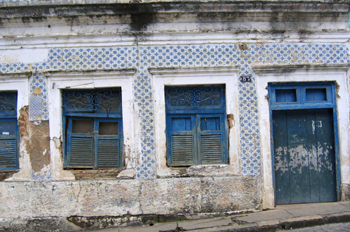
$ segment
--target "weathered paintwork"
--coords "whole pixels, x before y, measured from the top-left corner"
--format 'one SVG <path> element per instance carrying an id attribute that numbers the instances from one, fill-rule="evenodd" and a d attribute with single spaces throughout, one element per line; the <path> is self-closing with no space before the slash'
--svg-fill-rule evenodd
<path id="1" fill-rule="evenodd" d="M 167 113 L 167 162 L 169 166 L 181 166 L 220 164 L 228 164 L 227 150 L 226 115 L 225 86 L 219 86 L 197 85 L 184 87 L 180 86 L 168 87 L 165 90 L 166 105 Z"/>
<path id="2" fill-rule="evenodd" d="M 109 180 L 67 181 L 37 182 L 0 182 L 0 196 L 1 218 L 7 219 L 20 218 L 27 219 L 34 218 L 56 220 L 73 216 L 100 217 L 110 215 L 118 216 L 129 215 L 135 216 L 160 215 L 168 215 L 208 213 L 221 213 L 233 211 L 244 211 L 248 209 L 255 210 L 260 200 L 260 181 L 258 177 L 235 177 L 181 178 L 146 180 Z M 6 224 L 1 224 L 1 229 Z M 247 198 L 248 193 L 251 197 Z"/>
<path id="3" fill-rule="evenodd" d="M 316 83 L 298 82 L 300 83 L 276 84 L 269 85 L 269 94 L 271 107 L 272 129 L 274 152 L 273 151 L 275 175 L 275 186 L 276 204 L 302 203 L 311 202 L 336 201 L 340 197 L 339 186 L 339 181 L 341 177 L 339 174 L 339 165 L 336 167 L 336 161 L 339 154 L 336 148 L 340 145 L 335 135 L 338 134 L 337 125 L 336 107 L 334 83 L 330 82 Z"/>
<path id="4" fill-rule="evenodd" d="M 336 111 L 340 130 L 335 135 L 340 144 L 336 147 L 339 192 L 343 201 L 350 198 L 350 167 L 348 142 L 349 112 L 348 78 L 346 72 L 349 64 L 348 3 L 324 1 L 254 1 L 244 2 L 240 1 L 171 3 L 157 2 L 130 3 L 115 1 L 83 1 L 77 0 L 49 6 L 50 1 L 36 1 L 0 2 L 6 7 L 0 8 L 0 89 L 19 89 L 18 111 L 21 136 L 19 151 L 20 171 L 13 173 L 1 174 L 4 181 L 0 183 L 1 222 L 10 222 L 2 227 L 14 226 L 27 221 L 35 224 L 38 217 L 43 223 L 56 220 L 60 226 L 73 221 L 90 222 L 85 217 L 98 217 L 102 220 L 117 219 L 133 221 L 148 215 L 166 215 L 211 213 L 218 214 L 222 212 L 273 208 L 275 203 L 272 177 L 270 112 L 267 95 L 268 82 L 334 82 L 337 87 Z M 175 167 L 167 167 L 166 136 L 166 111 L 164 105 L 164 87 L 168 85 L 193 85 L 197 84 L 224 84 L 226 88 L 226 113 L 229 119 L 227 124 L 228 162 L 224 164 Z M 122 169 L 92 170 L 72 170 L 64 168 L 64 145 L 62 118 L 62 90 L 69 88 L 105 88 L 121 87 L 123 96 L 123 125 L 124 165 Z M 262 76 L 255 65 L 260 65 L 277 73 L 273 78 Z M 251 76 L 251 82 L 239 82 L 241 76 Z M 30 72 L 26 79 L 18 77 L 20 73 Z M 61 230 L 69 230 L 63 225 Z"/>
<path id="5" fill-rule="evenodd" d="M 332 110 L 284 110 L 282 111 L 273 111 L 273 121 L 274 151 L 275 183 L 276 204 L 305 203 L 314 202 L 337 201 L 336 186 L 335 147 L 334 142 L 333 117 Z"/>

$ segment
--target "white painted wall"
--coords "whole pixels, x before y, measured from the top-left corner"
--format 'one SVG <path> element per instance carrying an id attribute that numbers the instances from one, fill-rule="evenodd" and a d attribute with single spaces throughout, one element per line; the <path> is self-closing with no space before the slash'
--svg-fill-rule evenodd
<path id="1" fill-rule="evenodd" d="M 34 63 L 45 62 L 47 59 L 48 53 L 48 49 L 19 49 L 17 50 L 4 50 L 0 52 L 0 63 Z"/>

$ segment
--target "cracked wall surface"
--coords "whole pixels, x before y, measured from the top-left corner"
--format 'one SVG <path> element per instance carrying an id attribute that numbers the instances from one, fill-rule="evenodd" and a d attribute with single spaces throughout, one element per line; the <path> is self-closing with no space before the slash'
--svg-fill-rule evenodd
<path id="1" fill-rule="evenodd" d="M 253 177 L 220 177 L 218 178 L 183 178 L 148 180 L 117 180 L 46 182 L 14 182 L 8 183 L 4 182 L 0 183 L 0 199 L 2 211 L 0 217 L 7 218 L 24 217 L 67 217 L 71 215 L 94 216 L 114 215 L 119 216 L 128 214 L 132 215 L 151 214 L 184 214 L 238 211 L 249 209 L 256 209 L 260 202 L 259 178 Z M 249 194 L 249 198 L 245 197 Z"/>
<path id="2" fill-rule="evenodd" d="M 12 6 L 23 5 L 27 1 L 0 1 L 4 8 L 0 8 L 0 81 L 15 80 L 18 73 L 31 73 L 26 88 L 28 92 L 21 101 L 22 106 L 18 113 L 18 121 L 20 136 L 20 169 L 12 172 L 0 172 L 0 217 L 3 221 L 0 226 L 7 228 L 17 218 L 33 225 L 37 224 L 36 218 L 40 218 L 53 228 L 50 219 L 62 222 L 62 230 L 75 229 L 79 226 L 83 227 L 99 220 L 109 220 L 118 225 L 124 220 L 135 223 L 148 215 L 186 215 L 206 213 L 211 214 L 257 210 L 274 207 L 271 159 L 265 159 L 272 154 L 266 151 L 271 139 L 265 137 L 271 125 L 267 121 L 265 127 L 259 124 L 262 118 L 270 118 L 261 107 L 261 101 L 268 102 L 267 94 L 258 91 L 261 76 L 256 67 L 292 72 L 296 69 L 306 68 L 305 77 L 298 76 L 298 81 L 312 81 L 308 76 L 316 66 L 325 68 L 323 81 L 332 80 L 332 70 L 338 69 L 344 72 L 337 82 L 343 88 L 338 94 L 338 113 L 342 115 L 341 128 L 348 128 L 349 99 L 347 88 L 349 83 L 347 71 L 350 62 L 347 8 L 340 3 L 330 5 L 318 3 L 276 4 L 271 1 L 259 4 L 227 3 L 190 4 L 186 6 L 179 4 L 120 5 L 116 4 L 87 6 L 44 6 L 49 2 L 33 1 L 28 5 L 38 4 L 43 6 L 17 9 Z M 225 86 L 232 96 L 227 103 L 236 111 L 227 113 L 227 125 L 236 137 L 230 137 L 235 154 L 228 164 L 170 168 L 168 173 L 160 173 L 158 166 L 160 160 L 166 161 L 166 154 L 159 158 L 156 148 L 164 149 L 156 130 L 162 121 L 157 118 L 161 89 L 156 89 L 158 78 L 184 78 L 183 83 L 215 83 L 228 67 L 234 74 L 227 72 L 227 79 L 236 78 L 233 86 Z M 111 86 L 121 86 L 129 90 L 122 108 L 128 123 L 123 126 L 127 136 L 124 141 L 125 165 L 122 169 L 110 170 L 65 169 L 63 163 L 64 146 L 60 99 L 60 90 L 77 86 L 91 88 Z M 340 145 L 341 200 L 349 200 L 350 166 L 347 133 L 341 132 Z M 239 82 L 240 76 L 250 76 L 250 82 Z M 283 81 L 294 81 L 293 77 L 280 76 Z M 213 74 L 201 79 L 208 70 Z M 273 10 L 278 9 L 283 12 L 277 13 Z M 307 15 L 298 10 L 308 11 Z M 99 218 L 107 215 L 112 218 Z"/>

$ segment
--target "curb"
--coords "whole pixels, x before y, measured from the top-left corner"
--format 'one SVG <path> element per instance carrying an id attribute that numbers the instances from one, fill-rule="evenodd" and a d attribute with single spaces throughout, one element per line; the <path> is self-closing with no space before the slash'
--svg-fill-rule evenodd
<path id="1" fill-rule="evenodd" d="M 345 213 L 341 213 L 330 215 L 323 215 L 325 216 L 320 215 L 308 216 L 293 218 L 282 220 L 278 220 L 262 221 L 254 223 L 248 223 L 246 224 L 242 221 L 237 222 L 238 225 L 227 226 L 223 227 L 216 227 L 203 229 L 185 230 L 179 227 L 172 231 L 166 231 L 169 232 L 187 231 L 208 232 L 270 232 L 278 230 L 286 230 L 317 226 L 322 225 L 328 224 L 339 223 L 350 222 L 350 212 Z"/>

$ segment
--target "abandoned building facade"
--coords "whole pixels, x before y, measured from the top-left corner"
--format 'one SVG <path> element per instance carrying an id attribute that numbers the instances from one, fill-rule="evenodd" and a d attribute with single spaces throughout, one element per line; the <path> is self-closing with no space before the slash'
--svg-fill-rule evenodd
<path id="1" fill-rule="evenodd" d="M 328 0 L 282 1 L 210 1 L 192 0 L 186 1 L 66 0 L 62 1 L 20 0 L 1 0 L 0 6 L 0 228 L 22 228 L 38 219 L 50 229 L 69 230 L 81 227 L 110 227 L 144 222 L 145 218 L 157 218 L 171 215 L 189 217 L 194 215 L 232 213 L 275 208 L 275 204 L 286 204 L 350 200 L 349 105 L 350 34 L 348 25 L 349 2 Z"/>

